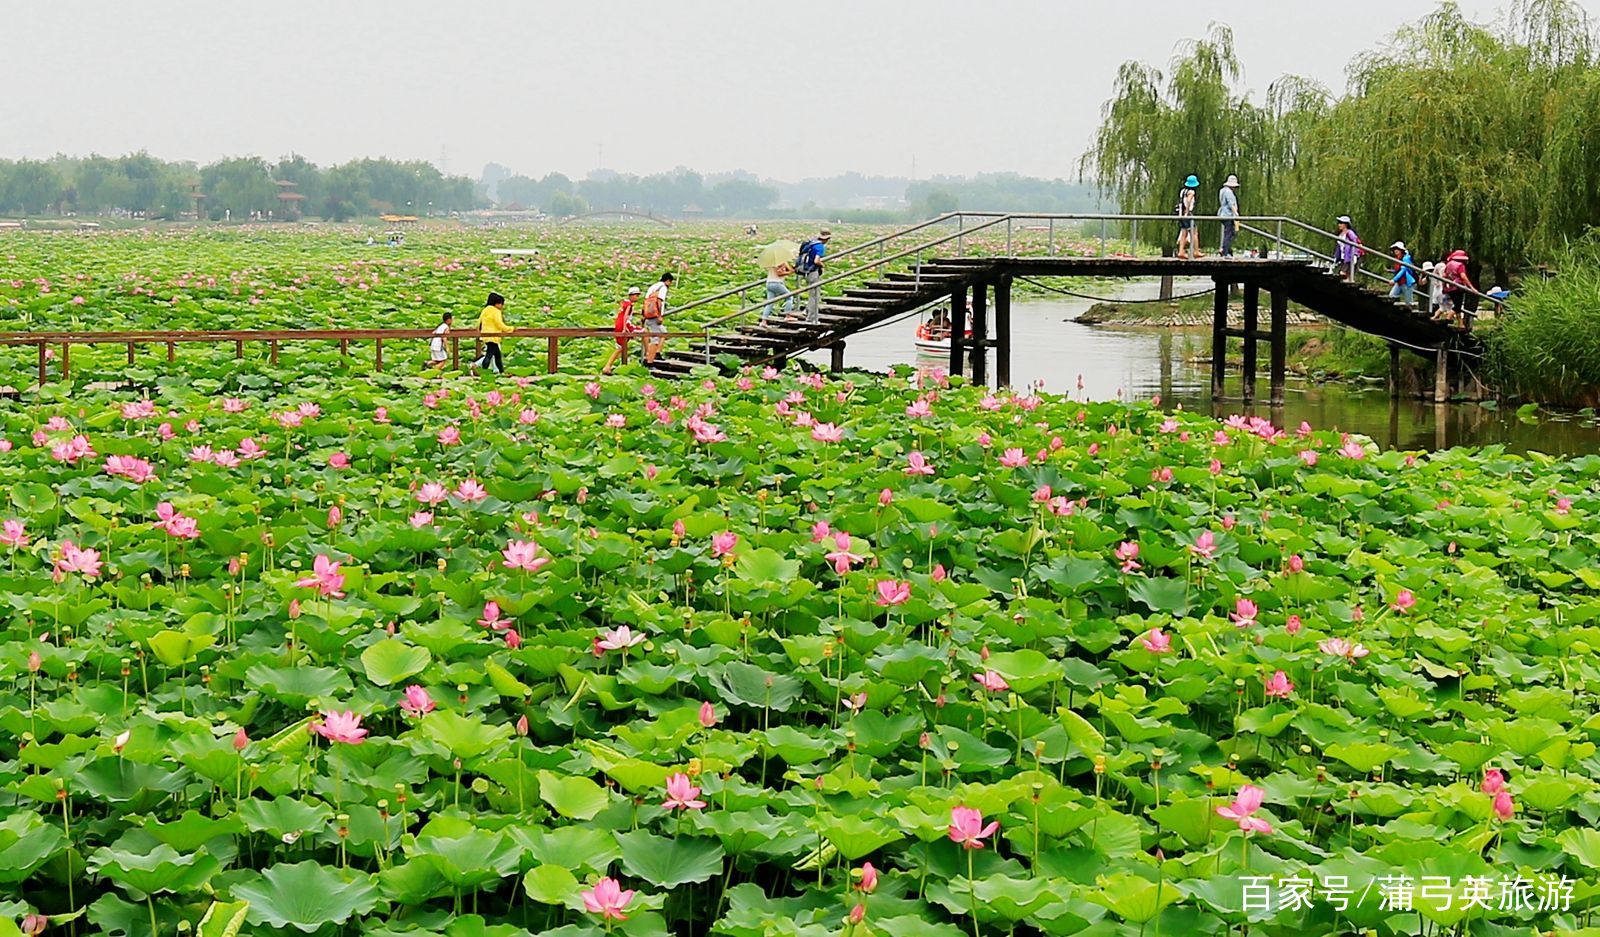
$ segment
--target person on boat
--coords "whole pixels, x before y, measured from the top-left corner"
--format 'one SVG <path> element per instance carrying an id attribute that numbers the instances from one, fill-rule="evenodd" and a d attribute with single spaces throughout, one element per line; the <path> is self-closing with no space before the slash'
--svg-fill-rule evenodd
<path id="1" fill-rule="evenodd" d="M 1200 181 L 1197 176 L 1190 174 L 1185 180 L 1179 194 L 1176 210 L 1179 220 L 1179 228 L 1177 244 L 1177 257 L 1183 258 L 1186 243 L 1189 250 L 1188 259 L 1198 259 L 1197 232 L 1194 217 L 1198 188 Z"/>
<path id="2" fill-rule="evenodd" d="M 635 286 L 629 288 L 625 298 L 619 305 L 614 321 L 615 339 L 615 346 L 603 365 L 601 374 L 610 375 L 615 365 L 620 361 L 626 363 L 629 338 L 637 329 L 633 322 L 633 311 L 636 300 L 642 291 Z"/>
<path id="3" fill-rule="evenodd" d="M 1414 290 L 1416 279 L 1412 266 L 1412 256 L 1403 241 L 1396 241 L 1391 246 L 1391 253 L 1395 261 L 1389 297 L 1397 300 L 1409 308 L 1414 305 Z"/>
<path id="4" fill-rule="evenodd" d="M 1237 193 L 1240 183 L 1236 175 L 1230 173 L 1219 193 L 1219 206 L 1218 215 L 1224 219 L 1221 223 L 1221 239 L 1220 256 L 1233 257 L 1232 245 L 1237 232 L 1237 219 L 1239 215 L 1239 206 Z"/>
<path id="5" fill-rule="evenodd" d="M 1340 215 L 1337 220 L 1337 235 L 1338 243 L 1335 256 L 1336 269 L 1342 279 L 1354 281 L 1360 254 L 1361 239 L 1353 226 L 1352 219 L 1347 215 Z"/>

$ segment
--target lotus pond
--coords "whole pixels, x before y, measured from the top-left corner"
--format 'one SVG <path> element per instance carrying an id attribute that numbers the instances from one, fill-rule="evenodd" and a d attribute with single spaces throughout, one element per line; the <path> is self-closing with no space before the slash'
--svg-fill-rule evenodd
<path id="1" fill-rule="evenodd" d="M 1165 414 L 1154 406 L 987 393 L 933 373 L 856 381 L 771 371 L 679 384 L 315 378 L 283 390 L 163 381 L 148 391 L 47 393 L 0 409 L 0 933 L 630 934 L 819 935 L 1105 934 L 1582 932 L 1600 888 L 1597 541 L 1596 456 L 1568 461 L 1467 449 L 1413 455 L 1311 428 Z"/>

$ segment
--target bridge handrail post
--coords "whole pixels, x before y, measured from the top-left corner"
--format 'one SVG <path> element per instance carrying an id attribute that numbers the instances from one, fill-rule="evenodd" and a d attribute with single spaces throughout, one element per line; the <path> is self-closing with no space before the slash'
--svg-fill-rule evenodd
<path id="1" fill-rule="evenodd" d="M 1048 232 L 1047 249 L 1048 256 L 1055 256 L 1055 220 L 1052 216 L 1049 220 Z"/>
<path id="2" fill-rule="evenodd" d="M 1107 244 L 1107 219 L 1101 218 L 1100 248 L 1100 257 L 1105 257 L 1107 252 L 1106 250 Z"/>
<path id="3" fill-rule="evenodd" d="M 965 229 L 964 222 L 964 213 L 957 216 L 958 231 L 956 239 L 957 251 L 957 258 L 964 257 L 964 233 Z"/>
<path id="4" fill-rule="evenodd" d="M 1137 257 L 1138 233 L 1139 219 L 1134 218 L 1131 223 L 1130 246 L 1130 253 Z"/>
<path id="5" fill-rule="evenodd" d="M 1009 257 L 1014 256 L 1013 236 L 1012 225 L 1012 218 L 1008 215 L 1006 219 L 1006 255 Z"/>

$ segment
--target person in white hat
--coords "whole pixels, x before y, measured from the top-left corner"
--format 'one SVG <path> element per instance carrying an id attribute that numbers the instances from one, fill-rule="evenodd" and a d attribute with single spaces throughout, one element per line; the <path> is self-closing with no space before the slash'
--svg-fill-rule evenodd
<path id="1" fill-rule="evenodd" d="M 1222 230 L 1220 256 L 1233 257 L 1232 245 L 1237 231 L 1237 219 L 1240 213 L 1236 190 L 1240 184 L 1236 175 L 1230 173 L 1219 193 L 1219 206 L 1218 215 L 1224 219 L 1221 223 Z"/>
<path id="2" fill-rule="evenodd" d="M 1416 277 L 1412 267 L 1412 257 L 1403 241 L 1396 241 L 1391 246 L 1391 253 L 1396 262 L 1394 268 L 1389 296 L 1409 308 L 1414 305 L 1414 289 L 1416 282 Z"/>
<path id="3" fill-rule="evenodd" d="M 618 360 L 625 362 L 627 357 L 629 337 L 638 330 L 632 320 L 634 306 L 641 291 L 637 286 L 629 288 L 625 298 L 620 304 L 614 321 L 615 339 L 616 345 L 603 365 L 602 374 L 609 375 Z"/>

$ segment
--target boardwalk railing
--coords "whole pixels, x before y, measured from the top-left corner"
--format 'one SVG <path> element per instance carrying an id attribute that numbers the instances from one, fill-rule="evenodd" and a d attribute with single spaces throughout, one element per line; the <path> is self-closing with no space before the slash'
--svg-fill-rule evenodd
<path id="1" fill-rule="evenodd" d="M 338 342 L 340 353 L 350 355 L 352 342 L 372 343 L 375 371 L 383 372 L 386 342 L 391 350 L 399 343 L 418 343 L 425 350 L 435 335 L 432 329 L 390 329 L 226 330 L 149 330 L 94 332 L 43 331 L 23 332 L 0 332 L 0 347 L 30 346 L 37 348 L 39 385 L 49 382 L 49 351 L 59 348 L 59 375 L 64 380 L 71 376 L 71 348 L 76 345 L 126 345 L 128 365 L 136 364 L 139 349 L 144 346 L 165 346 L 167 362 L 176 361 L 179 344 L 234 345 L 236 358 L 244 358 L 247 343 L 266 343 L 271 364 L 278 364 L 281 344 L 288 342 Z M 497 337 L 510 341 L 545 340 L 546 372 L 554 375 L 559 369 L 559 346 L 563 340 L 616 339 L 614 329 L 556 328 L 518 329 Z M 476 330 L 454 330 L 446 335 L 452 368 L 460 369 L 462 340 L 473 341 L 472 361 L 481 353 L 481 342 L 487 335 Z M 628 339 L 642 341 L 647 334 L 653 339 L 707 339 L 708 333 L 703 330 L 659 333 L 630 332 Z"/>
<path id="2" fill-rule="evenodd" d="M 1169 227 L 1175 238 L 1179 216 L 1169 214 L 958 212 L 948 213 L 844 249 L 825 258 L 825 275 L 815 284 L 804 284 L 769 299 L 765 292 L 765 278 L 751 280 L 674 308 L 667 315 L 680 316 L 699 309 L 703 315 L 737 297 L 739 308 L 704 324 L 709 329 L 791 301 L 801 302 L 812 289 L 849 285 L 885 268 L 904 267 L 916 272 L 923 260 L 944 254 L 962 258 L 971 250 L 985 256 L 1061 256 L 1063 234 L 1074 234 L 1098 244 L 1098 255 L 1074 251 L 1073 256 L 1106 256 L 1114 245 L 1138 250 L 1140 224 Z M 1260 237 L 1269 255 L 1304 258 L 1309 264 L 1320 261 L 1333 266 L 1339 235 L 1284 215 L 1237 216 L 1197 215 L 1186 218 L 1197 223 L 1236 222 L 1240 230 Z M 1415 273 L 1419 284 L 1443 278 L 1413 263 L 1405 265 Z M 1383 250 L 1363 245 L 1357 257 L 1378 256 L 1393 264 L 1400 264 Z M 1506 301 L 1467 287 L 1461 290 L 1490 303 L 1504 305 Z M 1356 264 L 1359 274 L 1386 283 L 1388 278 Z"/>

